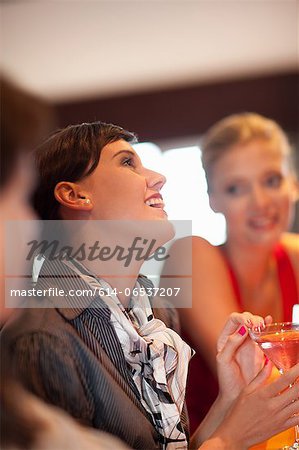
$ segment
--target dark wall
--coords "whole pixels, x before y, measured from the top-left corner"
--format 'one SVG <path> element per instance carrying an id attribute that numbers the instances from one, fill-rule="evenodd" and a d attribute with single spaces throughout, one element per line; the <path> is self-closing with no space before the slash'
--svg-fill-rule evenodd
<path id="1" fill-rule="evenodd" d="M 84 100 L 57 105 L 58 118 L 60 126 L 81 122 L 99 120 L 115 123 L 137 133 L 141 141 L 146 140 L 153 141 L 191 135 L 199 135 L 217 120 L 231 113 L 243 111 L 251 111 L 260 113 L 276 120 L 289 132 L 296 134 L 298 129 L 298 89 L 299 73 L 292 73 L 275 75 L 210 84 L 206 84 L 114 97 Z"/>
<path id="2" fill-rule="evenodd" d="M 296 152 L 295 156 L 298 174 L 299 170 L 299 75 L 297 71 L 289 73 L 207 84 L 203 84 L 185 87 L 98 99 L 93 99 L 57 104 L 58 123 L 61 127 L 71 124 L 100 120 L 117 124 L 129 130 L 137 133 L 140 141 L 156 141 L 191 136 L 198 136 L 216 121 L 229 114 L 244 111 L 250 111 L 259 113 L 275 120 L 283 127 L 292 138 Z M 296 217 L 293 230 L 299 231 L 299 208 L 297 208 Z"/>

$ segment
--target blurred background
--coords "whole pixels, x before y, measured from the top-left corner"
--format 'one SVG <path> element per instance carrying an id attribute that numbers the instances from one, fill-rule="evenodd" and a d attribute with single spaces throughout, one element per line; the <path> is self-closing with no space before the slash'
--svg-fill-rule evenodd
<path id="1" fill-rule="evenodd" d="M 63 0 L 19 1 L 10 0 L 1 2 L 1 69 L 21 85 L 46 98 L 55 106 L 58 126 L 97 120 L 115 123 L 137 133 L 142 144 L 136 148 L 145 164 L 165 173 L 168 179 L 164 194 L 170 219 L 192 219 L 193 232 L 207 238 L 213 243 L 223 242 L 225 230 L 224 219 L 209 210 L 204 174 L 202 170 L 198 145 L 201 134 L 218 119 L 235 112 L 253 111 L 275 119 L 287 131 L 294 145 L 299 168 L 298 95 L 298 75 L 299 71 L 298 34 L 299 2 L 295 0 L 177 0 L 116 0 Z"/>

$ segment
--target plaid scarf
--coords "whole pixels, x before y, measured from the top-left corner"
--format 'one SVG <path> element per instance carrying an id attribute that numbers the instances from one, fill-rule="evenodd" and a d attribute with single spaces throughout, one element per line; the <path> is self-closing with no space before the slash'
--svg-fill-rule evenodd
<path id="1" fill-rule="evenodd" d="M 185 397 L 186 382 L 189 362 L 193 353 L 191 349 L 174 330 L 167 328 L 164 322 L 154 317 L 149 298 L 144 289 L 140 289 L 141 285 L 137 282 L 130 301 L 128 310 L 126 310 L 116 295 L 113 294 L 113 288 L 104 280 L 100 279 L 89 271 L 77 260 L 63 262 L 68 266 L 89 285 L 94 289 L 100 289 L 106 293 L 101 298 L 109 308 L 111 312 L 111 323 L 114 328 L 121 345 L 126 361 L 131 369 L 132 376 L 139 392 L 142 405 L 150 415 L 163 444 L 163 448 L 169 450 L 186 450 L 188 446 L 186 435 L 180 419 Z M 41 263 L 35 274 L 37 280 L 41 267 Z"/>
<path id="2" fill-rule="evenodd" d="M 127 362 L 132 371 L 133 379 L 139 391 L 142 404 L 151 416 L 165 448 L 169 450 L 187 449 L 188 445 L 185 433 L 180 418 L 184 402 L 188 366 L 192 353 L 191 349 L 180 337 L 176 332 L 166 327 L 162 321 L 154 318 L 152 309 L 147 295 L 137 282 L 138 294 L 131 298 L 128 311 L 126 311 L 117 297 L 111 293 L 112 289 L 109 284 L 100 279 L 101 286 L 112 294 L 106 295 L 103 299 L 111 311 L 111 322 L 119 339 Z"/>

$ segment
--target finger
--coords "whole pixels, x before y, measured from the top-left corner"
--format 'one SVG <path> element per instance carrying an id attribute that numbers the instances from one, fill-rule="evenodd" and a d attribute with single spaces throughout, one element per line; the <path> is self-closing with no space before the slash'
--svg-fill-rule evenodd
<path id="1" fill-rule="evenodd" d="M 248 332 L 247 328 L 243 325 L 242 325 L 237 332 L 229 336 L 224 344 L 218 342 L 217 348 L 218 352 L 217 356 L 217 360 L 223 362 L 228 362 L 232 360 L 236 351 L 245 340 L 247 338 Z"/>
<path id="2" fill-rule="evenodd" d="M 232 313 L 229 317 L 229 318 L 224 327 L 218 339 L 217 344 L 217 351 L 220 352 L 226 344 L 227 341 L 230 335 L 232 335 L 240 326 L 241 325 L 245 324 L 246 320 L 243 314 L 239 313 Z"/>
<path id="3" fill-rule="evenodd" d="M 279 433 L 286 430 L 286 429 L 290 429 L 294 427 L 299 424 L 299 417 L 298 413 L 299 409 L 298 401 L 292 403 L 287 411 L 285 410 L 279 412 L 279 413 L 275 414 L 276 417 L 279 421 L 279 425 L 276 430 L 276 433 Z"/>
<path id="4" fill-rule="evenodd" d="M 265 362 L 264 366 L 257 375 L 250 383 L 246 388 L 246 392 L 250 393 L 254 391 L 262 385 L 264 385 L 269 378 L 271 374 L 273 366 L 273 365 L 270 360 L 266 359 Z M 271 396 L 269 392 L 268 394 L 270 396 Z"/>
<path id="5" fill-rule="evenodd" d="M 248 328 L 262 328 L 262 330 L 265 326 L 265 321 L 263 317 L 256 315 L 254 315 L 248 312 L 244 312 L 243 315 L 245 316 L 246 320 L 246 326 L 248 326 Z M 268 318 L 272 316 L 267 316 Z"/>
<path id="6" fill-rule="evenodd" d="M 264 319 L 260 316 L 256 316 L 248 312 L 238 313 L 235 312 L 230 315 L 228 320 L 225 325 L 220 335 L 217 344 L 217 348 L 219 352 L 225 345 L 229 336 L 233 334 L 241 325 L 247 326 L 249 328 L 255 327 L 259 327 L 264 328 Z"/>
<path id="7" fill-rule="evenodd" d="M 278 395 L 278 394 L 286 389 L 297 381 L 299 382 L 299 363 L 298 363 L 289 370 L 282 375 L 267 387 L 268 392 L 272 396 Z"/>
<path id="8" fill-rule="evenodd" d="M 294 383 L 291 387 L 287 388 L 284 392 L 277 396 L 277 399 L 279 399 L 280 407 L 282 408 L 289 409 L 293 409 L 292 407 L 294 402 L 296 402 L 295 408 L 296 407 L 298 408 L 299 403 L 297 402 L 299 395 L 299 383 Z M 298 414 L 299 410 L 296 410 Z"/>
<path id="9" fill-rule="evenodd" d="M 264 320 L 266 325 L 270 325 L 273 321 L 273 319 L 271 315 L 267 315 Z"/>
<path id="10" fill-rule="evenodd" d="M 299 410 L 299 401 L 297 400 L 291 403 L 285 408 L 281 410 L 282 416 L 289 424 L 290 420 L 293 424 L 293 426 L 298 425 L 299 425 L 299 414 L 298 416 Z"/>
<path id="11" fill-rule="evenodd" d="M 299 417 L 298 413 L 299 409 L 299 401 L 297 401 L 292 404 L 291 404 L 289 409 L 288 410 L 288 415 L 289 419 L 287 419 L 286 424 L 286 428 L 291 428 L 297 425 L 299 425 Z"/>
<path id="12" fill-rule="evenodd" d="M 240 325 L 245 325 L 250 328 L 254 326 L 255 327 L 264 327 L 264 319 L 260 316 L 254 315 L 248 312 L 238 313 L 235 312 L 230 315 L 228 320 L 226 323 L 222 332 L 222 334 L 227 335 L 229 335 L 235 332 Z"/>
<path id="13" fill-rule="evenodd" d="M 241 325 L 245 325 L 246 323 L 247 318 L 244 313 L 237 313 L 235 312 L 231 314 L 230 315 L 223 329 L 222 334 L 224 334 L 228 336 L 236 331 L 240 326 Z"/>

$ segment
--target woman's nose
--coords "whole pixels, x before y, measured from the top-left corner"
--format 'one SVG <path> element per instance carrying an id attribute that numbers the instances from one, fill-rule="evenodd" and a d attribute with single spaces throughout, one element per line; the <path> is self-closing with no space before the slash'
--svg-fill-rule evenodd
<path id="1" fill-rule="evenodd" d="M 148 188 L 150 188 L 160 191 L 165 183 L 166 183 L 166 177 L 163 175 L 157 172 L 147 169 L 146 168 L 147 174 L 146 173 L 147 184 Z"/>
<path id="2" fill-rule="evenodd" d="M 269 201 L 269 196 L 265 189 L 264 189 L 260 186 L 254 186 L 252 189 L 251 196 L 252 202 L 254 206 L 258 208 L 262 208 L 268 205 Z"/>

